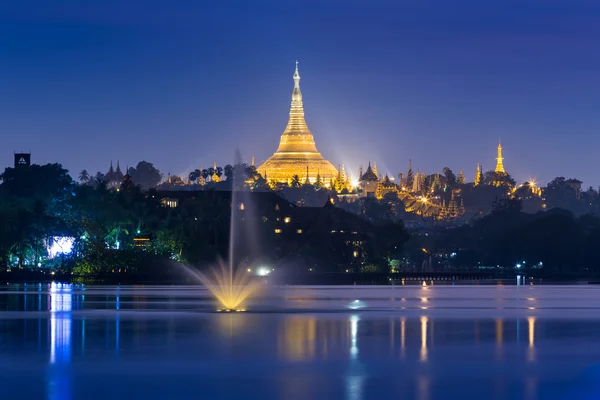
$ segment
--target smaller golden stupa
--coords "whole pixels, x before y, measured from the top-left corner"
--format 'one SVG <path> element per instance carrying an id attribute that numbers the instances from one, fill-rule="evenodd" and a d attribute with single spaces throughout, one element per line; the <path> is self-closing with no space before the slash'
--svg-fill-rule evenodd
<path id="1" fill-rule="evenodd" d="M 337 177 L 338 173 L 337 169 L 319 153 L 316 147 L 313 136 L 305 122 L 302 95 L 300 88 L 300 77 L 298 69 L 298 61 L 293 77 L 294 85 L 288 123 L 280 139 L 279 147 L 275 153 L 261 165 L 256 170 L 264 176 L 267 175 L 269 181 L 286 183 L 296 174 L 303 183 L 308 179 L 312 183 L 316 182 L 318 174 L 323 182 L 329 182 Z"/>

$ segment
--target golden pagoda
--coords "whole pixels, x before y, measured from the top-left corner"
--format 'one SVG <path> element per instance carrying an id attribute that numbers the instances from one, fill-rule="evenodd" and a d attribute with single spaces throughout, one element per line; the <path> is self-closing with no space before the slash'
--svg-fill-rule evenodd
<path id="1" fill-rule="evenodd" d="M 264 174 L 268 173 L 269 179 L 276 182 L 285 183 L 295 175 L 302 176 L 306 174 L 311 184 L 316 182 L 318 173 L 323 182 L 329 182 L 337 178 L 338 170 L 319 153 L 315 145 L 314 138 L 305 121 L 302 97 L 299 84 L 300 78 L 298 67 L 298 62 L 293 76 L 294 85 L 288 123 L 280 139 L 279 147 L 275 153 L 256 169 L 259 173 Z"/>
<path id="2" fill-rule="evenodd" d="M 506 172 L 503 164 L 502 147 L 500 143 L 498 143 L 497 153 L 498 153 L 496 160 L 497 160 L 495 171 L 497 173 L 505 174 Z"/>

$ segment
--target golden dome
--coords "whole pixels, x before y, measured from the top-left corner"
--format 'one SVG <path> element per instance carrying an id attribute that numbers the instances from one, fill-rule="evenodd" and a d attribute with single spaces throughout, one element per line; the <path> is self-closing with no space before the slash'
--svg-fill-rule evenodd
<path id="1" fill-rule="evenodd" d="M 293 77 L 294 85 L 288 123 L 280 139 L 279 147 L 275 153 L 256 169 L 260 174 L 266 174 L 268 179 L 277 182 L 287 183 L 294 175 L 298 175 L 303 183 L 306 179 L 307 171 L 310 182 L 315 183 L 318 173 L 324 184 L 336 178 L 338 173 L 337 169 L 319 153 L 314 142 L 314 138 L 305 121 L 304 114 L 302 96 L 299 85 L 300 77 L 298 70 L 298 62 L 296 62 L 296 69 Z"/>

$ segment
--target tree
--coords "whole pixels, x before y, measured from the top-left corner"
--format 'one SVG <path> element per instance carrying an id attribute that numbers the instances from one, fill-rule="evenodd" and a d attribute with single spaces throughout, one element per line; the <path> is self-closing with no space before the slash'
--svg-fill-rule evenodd
<path id="1" fill-rule="evenodd" d="M 215 168 L 211 167 L 207 169 L 207 173 L 211 180 L 212 180 L 213 177 L 216 171 Z"/>
<path id="2" fill-rule="evenodd" d="M 201 175 L 205 182 L 207 182 L 209 175 L 210 177 L 208 169 L 202 169 L 201 174 Z"/>
<path id="3" fill-rule="evenodd" d="M 509 198 L 497 198 L 494 202 L 492 206 L 492 214 L 507 213 L 518 213 L 522 211 L 522 201 L 518 198 L 513 197 Z"/>
<path id="4" fill-rule="evenodd" d="M 4 172 L 0 177 L 3 182 L 2 186 L 2 190 L 13 196 L 26 200 L 42 199 L 48 202 L 53 201 L 61 201 L 71 194 L 74 183 L 67 170 L 63 168 L 61 164 L 48 164 L 46 165 L 33 165 L 25 167 L 10 168 L 6 168 Z"/>
<path id="5" fill-rule="evenodd" d="M 87 184 L 90 180 L 90 176 L 86 169 L 83 169 L 80 173 L 78 178 L 81 183 L 83 184 Z"/>
<path id="6" fill-rule="evenodd" d="M 133 182 L 138 186 L 145 190 L 155 187 L 159 184 L 162 178 L 162 175 L 159 170 L 155 168 L 153 164 L 145 161 L 140 161 L 135 168 L 130 168 L 128 172 Z"/>
<path id="7" fill-rule="evenodd" d="M 228 164 L 224 166 L 224 174 L 226 178 L 227 181 L 229 181 L 233 179 L 234 175 L 234 168 L 232 165 Z"/>
<path id="8" fill-rule="evenodd" d="M 300 188 L 302 185 L 300 179 L 300 177 L 296 174 L 297 175 L 293 175 L 291 181 L 290 186 L 293 188 Z"/>
<path id="9" fill-rule="evenodd" d="M 322 180 L 319 172 L 317 172 L 317 174 L 315 182 L 313 186 L 315 191 L 318 191 L 322 189 L 323 187 L 323 182 Z"/>
<path id="10" fill-rule="evenodd" d="M 93 179 L 91 183 L 95 186 L 101 185 L 106 182 L 106 177 L 103 173 L 99 172 L 97 172 Z"/>
<path id="11" fill-rule="evenodd" d="M 201 175 L 201 171 L 199 169 L 193 170 L 195 171 L 190 172 L 189 176 L 189 180 L 193 182 L 197 182 Z"/>
<path id="12" fill-rule="evenodd" d="M 412 191 L 412 190 L 414 179 L 412 167 L 412 163 L 411 161 L 410 166 L 405 179 L 405 183 L 406 187 L 409 192 Z"/>
<path id="13" fill-rule="evenodd" d="M 490 185 L 499 187 L 514 188 L 515 186 L 515 182 L 509 174 L 500 172 L 491 171 L 487 171 L 484 175 L 483 180 L 483 184 Z"/>
<path id="14" fill-rule="evenodd" d="M 448 186 L 452 187 L 456 185 L 457 181 L 456 175 L 453 172 L 450 168 L 444 166 L 443 171 L 444 177 L 446 178 L 446 182 Z"/>

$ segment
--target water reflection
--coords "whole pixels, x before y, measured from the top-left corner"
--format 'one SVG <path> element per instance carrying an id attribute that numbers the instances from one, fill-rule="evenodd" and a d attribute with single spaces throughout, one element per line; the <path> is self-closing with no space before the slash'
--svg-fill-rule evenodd
<path id="1" fill-rule="evenodd" d="M 535 361 L 535 317 L 528 317 L 528 348 L 527 359 L 530 363 Z"/>
<path id="2" fill-rule="evenodd" d="M 503 338 L 504 334 L 504 323 L 503 319 L 499 318 L 495 320 L 496 334 L 496 358 L 501 361 L 502 357 Z"/>
<path id="3" fill-rule="evenodd" d="M 235 336 L 243 334 L 245 328 L 247 328 L 247 315 L 243 313 L 223 313 L 218 315 L 217 321 L 220 334 L 231 338 Z"/>
<path id="4" fill-rule="evenodd" d="M 569 316 L 569 321 L 546 317 L 545 298 L 527 287 L 520 287 L 521 306 L 508 305 L 500 312 L 493 307 L 459 316 L 432 306 L 445 301 L 430 289 L 427 305 L 418 295 L 407 298 L 407 311 L 359 311 L 223 314 L 202 313 L 188 305 L 195 300 L 186 295 L 148 294 L 142 308 L 155 312 L 132 312 L 133 298 L 154 291 L 123 287 L 119 290 L 88 287 L 83 305 L 83 290 L 75 285 L 35 285 L 12 287 L 0 299 L 3 309 L 19 311 L 0 319 L 2 337 L 6 390 L 1 398 L 74 399 L 90 387 L 99 387 L 95 398 L 120 398 L 114 393 L 126 393 L 133 384 L 142 391 L 138 398 L 171 398 L 168 391 L 174 387 L 188 394 L 201 385 L 214 390 L 225 387 L 229 392 L 221 398 L 249 398 L 248 393 L 232 387 L 228 376 L 232 375 L 260 394 L 252 398 L 343 398 L 347 399 L 396 398 L 430 399 L 445 398 L 444 393 L 457 393 L 456 398 L 530 399 L 551 398 L 547 383 L 586 387 L 581 371 L 595 364 L 600 356 L 596 335 L 600 326 L 597 319 L 582 320 Z M 562 384 L 553 382 L 558 367 Z M 424 312 L 417 307 L 429 305 L 431 311 Z M 130 374 L 129 365 L 141 367 Z M 535 314 L 526 309 L 530 305 L 536 307 Z M 554 316 L 565 314 L 561 307 Z M 15 358 L 23 361 L 8 366 Z M 473 301 L 460 298 L 470 306 Z M 153 386 L 143 385 L 146 378 Z M 24 382 L 32 381 L 30 389 Z"/>
<path id="5" fill-rule="evenodd" d="M 50 286 L 50 363 L 69 363 L 71 354 L 71 312 L 72 308 L 71 285 L 53 283 Z"/>
<path id="6" fill-rule="evenodd" d="M 71 327 L 72 317 L 71 313 L 72 309 L 72 286 L 53 282 L 50 286 L 49 291 L 49 300 L 50 316 L 49 320 L 50 328 L 50 349 L 49 362 L 51 367 L 47 385 L 47 395 L 49 400 L 66 400 L 70 399 L 71 383 L 69 373 L 65 371 L 63 366 L 68 365 L 71 360 Z"/>
<path id="7" fill-rule="evenodd" d="M 421 341 L 420 358 L 420 362 L 424 362 L 423 363 L 427 362 L 428 358 L 427 337 L 428 317 L 424 316 L 420 318 L 421 326 Z"/>
<path id="8" fill-rule="evenodd" d="M 283 357 L 290 361 L 304 361 L 313 359 L 315 357 L 316 319 L 312 316 L 294 316 L 285 319 L 279 341 L 280 345 L 280 352 Z"/>
<path id="9" fill-rule="evenodd" d="M 355 359 L 357 357 L 358 353 L 357 337 L 358 331 L 358 325 L 359 317 L 356 315 L 352 315 L 350 318 L 351 343 L 350 354 L 352 359 Z"/>
<path id="10" fill-rule="evenodd" d="M 402 317 L 400 322 L 401 338 L 401 357 L 404 359 L 406 355 L 406 345 L 405 347 L 406 341 L 406 317 Z"/>

